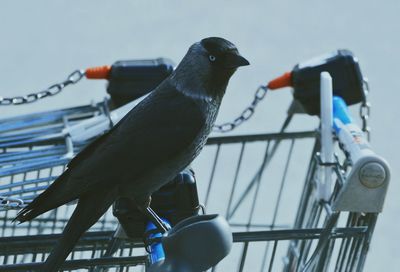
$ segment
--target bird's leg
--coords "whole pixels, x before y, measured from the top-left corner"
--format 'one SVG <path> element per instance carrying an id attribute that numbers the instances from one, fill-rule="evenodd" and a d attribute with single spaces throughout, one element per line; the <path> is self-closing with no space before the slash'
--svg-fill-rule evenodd
<path id="1" fill-rule="evenodd" d="M 146 215 L 155 225 L 160 232 L 163 233 L 167 232 L 170 228 L 166 225 L 158 215 L 152 210 L 150 206 L 146 208 Z"/>
<path id="2" fill-rule="evenodd" d="M 162 219 L 158 216 L 150 206 L 151 201 L 151 197 L 149 197 L 145 203 L 143 204 L 145 205 L 138 205 L 138 207 L 145 215 L 157 228 L 161 233 L 163 233 L 167 232 L 170 228 L 167 224 L 164 223 Z"/>

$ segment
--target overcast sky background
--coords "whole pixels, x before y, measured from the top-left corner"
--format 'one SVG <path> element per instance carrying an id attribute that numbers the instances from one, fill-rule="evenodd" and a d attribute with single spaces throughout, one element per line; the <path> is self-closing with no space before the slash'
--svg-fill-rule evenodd
<path id="1" fill-rule="evenodd" d="M 264 1 L 161 1 L 106 1 L 102 0 L 78 1 L 60 1 L 42 0 L 30 1 L 2 0 L 0 8 L 0 96 L 23 95 L 50 85 L 63 79 L 75 69 L 112 63 L 117 60 L 124 59 L 167 57 L 178 63 L 192 43 L 208 36 L 219 36 L 227 38 L 236 44 L 243 55 L 251 62 L 251 66 L 240 69 L 231 81 L 218 120 L 225 121 L 233 119 L 251 100 L 256 87 L 290 69 L 298 62 L 341 48 L 351 49 L 359 59 L 363 74 L 369 78 L 371 89 L 370 99 L 373 106 L 370 122 L 372 129 L 372 144 L 375 150 L 389 161 L 392 166 L 392 179 L 383 213 L 378 221 L 365 271 L 375 271 L 389 264 L 394 267 L 400 267 L 399 222 L 400 209 L 398 173 L 400 128 L 398 124 L 400 88 L 399 73 L 400 49 L 400 2 L 395 0 L 377 1 L 346 0 L 328 1 L 309 0 L 303 1 L 276 0 Z M 105 92 L 105 81 L 85 81 L 69 88 L 56 97 L 26 106 L 0 108 L 0 116 L 5 117 L 20 114 L 85 104 L 103 99 Z M 291 92 L 287 89 L 280 92 L 270 93 L 257 110 L 254 118 L 238 129 L 236 133 L 276 132 L 279 128 L 291 99 Z M 317 127 L 317 120 L 313 117 L 304 116 L 291 128 L 296 129 Z M 358 105 L 353 111 L 357 113 Z"/>

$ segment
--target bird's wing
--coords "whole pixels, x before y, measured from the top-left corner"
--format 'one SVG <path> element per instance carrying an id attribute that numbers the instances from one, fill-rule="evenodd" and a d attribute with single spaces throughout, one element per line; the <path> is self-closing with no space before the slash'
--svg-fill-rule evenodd
<path id="1" fill-rule="evenodd" d="M 199 133 L 205 122 L 205 118 L 198 106 L 192 99 L 180 93 L 170 85 L 164 84 L 161 91 L 156 91 L 144 100 L 121 120 L 115 128 L 98 139 L 75 157 L 68 166 L 71 171 L 71 178 L 85 181 L 81 185 L 83 190 L 101 182 L 113 182 L 112 178 L 116 183 L 121 172 L 129 171 L 128 175 L 134 179 L 153 169 L 182 152 L 191 144 Z"/>
<path id="2" fill-rule="evenodd" d="M 66 171 L 44 192 L 19 213 L 16 219 L 22 222 L 29 220 L 51 209 L 55 208 L 80 197 L 89 192 L 96 193 L 96 191 L 116 185 L 128 176 L 133 182 L 149 171 L 156 168 L 185 150 L 195 140 L 205 123 L 205 117 L 202 112 L 192 99 L 185 96 L 169 85 L 164 83 L 161 91 L 155 91 L 128 113 L 114 128 L 91 143 L 70 162 Z"/>

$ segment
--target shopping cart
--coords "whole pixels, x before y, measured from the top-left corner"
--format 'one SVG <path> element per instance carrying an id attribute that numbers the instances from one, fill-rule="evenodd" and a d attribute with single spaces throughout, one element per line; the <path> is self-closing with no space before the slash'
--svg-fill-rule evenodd
<path id="1" fill-rule="evenodd" d="M 298 99 L 289 106 L 288 114 L 280 131 L 275 133 L 233 136 L 211 137 L 202 153 L 193 164 L 197 177 L 200 200 L 207 212 L 218 213 L 226 217 L 232 229 L 234 245 L 230 254 L 211 271 L 362 271 L 377 218 L 382 207 L 390 175 L 386 162 L 376 156 L 371 167 L 386 176 L 372 174 L 355 163 L 360 161 L 351 149 L 354 143 L 346 141 L 346 128 L 353 125 L 342 118 L 343 109 L 334 117 L 340 121 L 335 140 L 335 155 L 330 158 L 323 146 L 322 126 L 315 130 L 287 132 L 289 125 L 293 123 L 299 108 Z M 0 194 L 3 198 L 2 209 L 2 237 L 0 241 L 0 271 L 28 271 L 37 268 L 51 250 L 74 207 L 73 203 L 49 213 L 28 224 L 15 225 L 11 223 L 16 213 L 16 209 L 45 189 L 46 185 L 62 172 L 71 155 L 79 151 L 87 142 L 81 140 L 80 144 L 69 144 L 64 135 L 56 141 L 52 137 L 3 147 L 4 162 L 0 169 Z M 62 268 L 66 270 L 84 269 L 90 271 L 145 271 L 149 261 L 142 239 L 125 239 L 110 257 L 106 253 L 118 227 L 118 223 L 109 210 L 80 240 Z M 90 114 L 86 117 L 101 116 L 109 118 L 110 112 L 88 106 Z M 58 125 L 65 126 L 68 119 L 64 117 L 58 120 Z M 357 135 L 357 144 L 366 143 L 362 135 Z M 332 174 L 330 185 L 326 182 L 329 170 Z M 366 178 L 366 185 L 359 182 L 360 175 Z M 359 191 L 367 201 L 360 201 Z M 286 85 L 285 80 L 280 80 L 279 86 Z M 13 120 L 9 118 L 8 123 L 13 124 Z M 348 192 L 352 198 L 350 202 Z"/>

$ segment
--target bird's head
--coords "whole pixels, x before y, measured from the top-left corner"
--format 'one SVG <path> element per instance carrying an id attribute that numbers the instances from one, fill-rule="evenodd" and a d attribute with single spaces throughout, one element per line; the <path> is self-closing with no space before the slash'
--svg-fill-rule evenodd
<path id="1" fill-rule="evenodd" d="M 225 91 L 230 78 L 238 67 L 249 65 L 248 61 L 240 55 L 235 45 L 225 39 L 217 37 L 210 37 L 202 40 L 192 45 L 183 59 L 175 71 L 173 77 L 176 81 L 179 90 L 196 97 L 222 97 Z"/>

